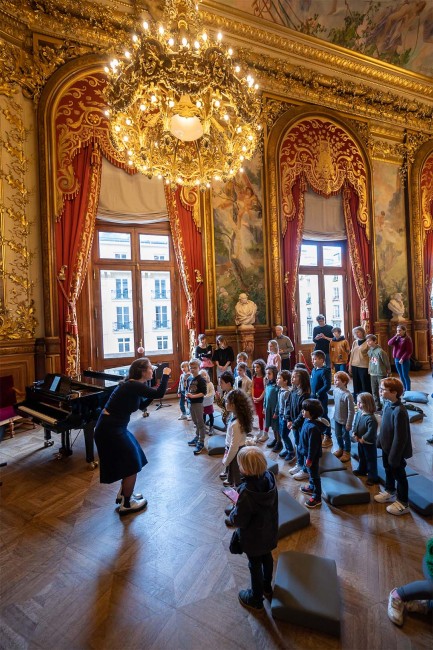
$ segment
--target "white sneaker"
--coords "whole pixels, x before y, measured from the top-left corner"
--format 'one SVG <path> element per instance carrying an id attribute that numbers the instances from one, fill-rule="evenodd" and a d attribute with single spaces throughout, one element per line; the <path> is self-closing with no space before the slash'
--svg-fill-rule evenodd
<path id="1" fill-rule="evenodd" d="M 297 463 L 289 470 L 289 474 L 293 476 L 294 475 L 298 473 L 298 472 L 302 470 L 302 469 Z"/>
<path id="2" fill-rule="evenodd" d="M 268 440 L 269 438 L 269 436 L 267 432 L 262 432 L 260 436 L 258 437 L 257 442 L 262 443 Z"/>
<path id="3" fill-rule="evenodd" d="M 404 621 L 404 616 L 405 604 L 398 595 L 395 587 L 389 594 L 388 607 L 388 611 L 387 609 L 388 616 L 393 623 L 397 625 L 402 626 Z"/>
<path id="4" fill-rule="evenodd" d="M 124 515 L 129 513 L 138 512 L 144 509 L 147 505 L 147 501 L 145 498 L 137 500 L 132 497 L 130 499 L 130 503 L 129 507 L 125 507 L 124 503 L 124 499 L 122 496 L 122 502 L 118 510 L 119 514 Z"/>
<path id="5" fill-rule="evenodd" d="M 375 495 L 374 496 L 374 500 L 379 503 L 383 503 L 395 501 L 396 497 L 395 493 L 390 493 L 386 491 L 382 491 Z"/>
<path id="6" fill-rule="evenodd" d="M 178 420 L 186 420 L 188 419 L 186 415 L 185 414 L 181 414 L 178 418 Z"/>
<path id="7" fill-rule="evenodd" d="M 117 494 L 116 499 L 116 504 L 121 504 L 123 499 L 122 488 L 122 483 Z M 132 496 L 133 499 L 139 500 L 143 499 L 143 495 L 142 494 L 138 492 L 134 492 Z"/>
<path id="8" fill-rule="evenodd" d="M 299 471 L 295 474 L 293 476 L 294 479 L 300 481 L 309 478 L 309 474 L 301 469 L 300 471 Z"/>
<path id="9" fill-rule="evenodd" d="M 396 516 L 407 514 L 410 512 L 409 506 L 404 506 L 401 502 L 397 501 L 396 501 L 390 505 L 386 508 L 386 510 L 389 514 L 398 515 Z"/>

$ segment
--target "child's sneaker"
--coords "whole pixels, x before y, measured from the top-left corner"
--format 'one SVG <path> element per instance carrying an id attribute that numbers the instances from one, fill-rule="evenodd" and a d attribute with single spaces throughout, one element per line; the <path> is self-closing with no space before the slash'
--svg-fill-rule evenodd
<path id="1" fill-rule="evenodd" d="M 374 496 L 374 500 L 379 503 L 383 503 L 390 502 L 394 501 L 396 497 L 396 493 L 390 493 L 386 491 L 382 491 L 375 495 Z"/>
<path id="2" fill-rule="evenodd" d="M 204 445 L 205 444 L 198 442 L 195 449 L 194 448 L 194 452 L 193 450 L 194 455 L 198 455 L 201 454 L 204 450 Z"/>
<path id="3" fill-rule="evenodd" d="M 279 457 L 285 460 L 289 453 L 287 449 L 283 449 L 279 454 Z"/>
<path id="4" fill-rule="evenodd" d="M 267 432 L 262 431 L 260 436 L 258 437 L 257 442 L 262 443 L 269 439 L 269 436 Z"/>
<path id="5" fill-rule="evenodd" d="M 405 604 L 399 596 L 395 587 L 389 594 L 388 607 L 387 612 L 390 619 L 393 623 L 397 625 L 402 626 L 404 621 L 404 616 Z"/>
<path id="6" fill-rule="evenodd" d="M 309 478 L 309 474 L 306 472 L 301 468 L 297 473 L 293 475 L 293 478 L 296 480 L 303 480 Z"/>
<path id="7" fill-rule="evenodd" d="M 178 420 L 186 420 L 188 419 L 186 415 L 187 414 L 181 414 L 178 418 Z"/>
<path id="8" fill-rule="evenodd" d="M 388 506 L 387 505 L 386 511 L 390 514 L 399 516 L 407 514 L 411 511 L 410 510 L 408 505 L 405 505 L 400 502 L 396 500 L 396 501 Z"/>
<path id="9" fill-rule="evenodd" d="M 147 505 L 147 500 L 143 498 L 138 500 L 137 500 L 132 497 L 129 500 L 122 496 L 122 502 L 119 507 L 118 511 L 120 515 L 124 515 L 130 513 L 138 512 L 144 509 Z"/>
<path id="10" fill-rule="evenodd" d="M 249 588 L 245 590 L 241 590 L 238 595 L 239 601 L 243 606 L 254 611 L 261 613 L 264 611 L 264 607 L 263 602 L 260 603 L 253 600 L 252 592 Z"/>
<path id="11" fill-rule="evenodd" d="M 292 467 L 289 471 L 289 474 L 293 476 L 299 472 L 302 468 L 297 464 L 296 465 Z"/>
<path id="12" fill-rule="evenodd" d="M 305 506 L 308 508 L 313 508 L 318 507 L 322 505 L 322 501 L 321 499 L 317 499 L 313 497 L 311 497 L 311 498 L 305 501 Z"/>
<path id="13" fill-rule="evenodd" d="M 196 446 L 197 443 L 199 439 L 198 436 L 195 436 L 194 438 L 187 442 L 188 446 Z"/>

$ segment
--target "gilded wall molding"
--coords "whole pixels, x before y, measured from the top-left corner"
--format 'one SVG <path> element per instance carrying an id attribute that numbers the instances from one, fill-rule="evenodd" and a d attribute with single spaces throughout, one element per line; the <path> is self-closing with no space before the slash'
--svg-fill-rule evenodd
<path id="1" fill-rule="evenodd" d="M 37 324 L 34 303 L 32 298 L 33 286 L 30 271 L 32 254 L 28 246 L 31 224 L 28 214 L 30 191 L 26 186 L 26 175 L 30 162 L 25 153 L 25 147 L 30 132 L 25 127 L 22 107 L 12 98 L 4 98 L 0 106 L 0 340 L 10 340 L 34 338 Z"/>

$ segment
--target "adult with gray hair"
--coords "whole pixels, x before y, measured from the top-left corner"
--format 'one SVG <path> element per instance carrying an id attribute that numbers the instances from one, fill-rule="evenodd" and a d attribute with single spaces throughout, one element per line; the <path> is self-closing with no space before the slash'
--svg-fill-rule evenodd
<path id="1" fill-rule="evenodd" d="M 289 337 L 283 334 L 283 326 L 277 325 L 275 328 L 275 340 L 277 341 L 279 349 L 279 353 L 281 357 L 281 365 L 282 369 L 286 370 L 290 370 L 290 356 L 294 349 L 293 343 Z"/>

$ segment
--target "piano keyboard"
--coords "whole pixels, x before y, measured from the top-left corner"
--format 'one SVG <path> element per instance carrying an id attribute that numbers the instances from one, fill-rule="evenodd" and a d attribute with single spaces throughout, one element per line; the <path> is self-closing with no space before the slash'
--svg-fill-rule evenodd
<path id="1" fill-rule="evenodd" d="M 45 414 L 34 410 L 28 407 L 23 405 L 24 406 L 19 406 L 19 411 L 27 414 L 33 417 L 35 417 L 45 422 L 54 426 L 58 424 L 58 420 L 49 416 Z"/>

